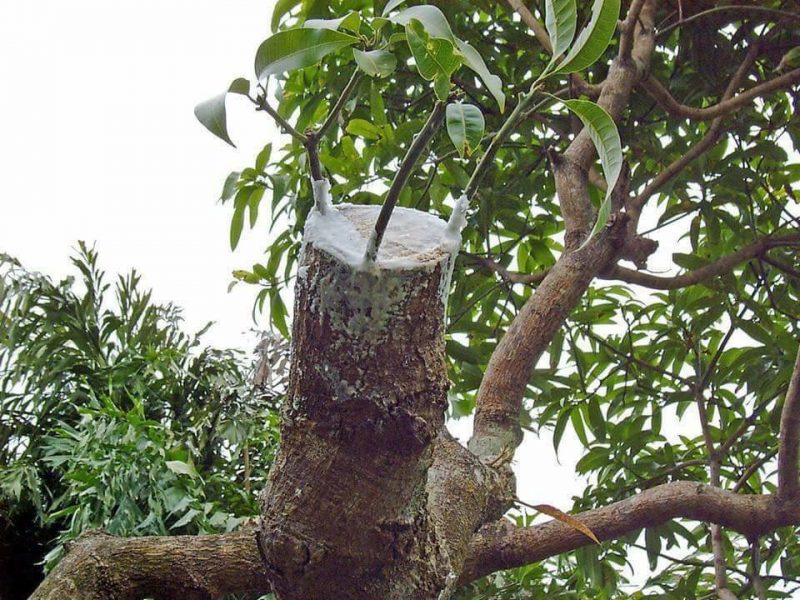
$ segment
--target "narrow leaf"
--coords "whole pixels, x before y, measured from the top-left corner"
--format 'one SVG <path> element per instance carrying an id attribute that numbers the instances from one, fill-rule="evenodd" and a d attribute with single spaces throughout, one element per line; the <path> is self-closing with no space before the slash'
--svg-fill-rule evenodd
<path id="1" fill-rule="evenodd" d="M 341 32 L 328 29 L 312 29 L 302 28 L 288 30 L 276 33 L 261 44 L 256 53 L 255 71 L 259 80 L 268 76 L 313 65 L 319 62 L 330 53 L 358 42 L 358 38 Z"/>
<path id="2" fill-rule="evenodd" d="M 553 52 L 551 63 L 552 64 L 566 52 L 575 35 L 577 24 L 577 17 L 575 0 L 546 0 L 545 5 L 545 12 L 546 16 L 545 21 L 546 28 L 550 37 Z"/>
<path id="3" fill-rule="evenodd" d="M 599 540 L 589 527 L 588 527 L 576 518 L 550 505 L 544 504 L 539 504 L 531 506 L 536 510 L 553 518 L 562 522 L 585 535 L 598 544 L 600 544 Z"/>
<path id="4" fill-rule="evenodd" d="M 353 52 L 355 60 L 360 69 L 370 76 L 375 77 L 385 77 L 391 74 L 395 70 L 397 63 L 396 57 L 390 52 L 383 50 L 362 51 L 354 47 Z"/>
<path id="5" fill-rule="evenodd" d="M 563 103 L 580 118 L 587 130 L 596 148 L 607 185 L 607 189 L 605 197 L 598 212 L 598 218 L 593 228 L 589 240 L 605 226 L 610 215 L 611 205 L 611 196 L 621 171 L 623 158 L 619 133 L 613 120 L 603 108 L 593 102 L 582 100 L 568 100 Z"/>
<path id="6" fill-rule="evenodd" d="M 578 35 L 571 49 L 563 61 L 558 67 L 556 73 L 570 73 L 583 70 L 590 66 L 601 56 L 608 46 L 616 28 L 620 12 L 620 0 L 595 0 L 592 9 L 592 14 L 589 22 Z"/>
<path id="7" fill-rule="evenodd" d="M 470 156 L 480 143 L 483 136 L 485 125 L 484 117 L 480 109 L 473 105 L 459 102 L 449 104 L 446 109 L 446 124 L 448 135 L 462 158 Z"/>
<path id="8" fill-rule="evenodd" d="M 505 104 L 505 95 L 502 89 L 502 80 L 498 76 L 491 73 L 488 69 L 481 55 L 468 43 L 457 38 L 456 45 L 464 60 L 464 64 L 478 75 L 497 102 L 501 112 L 504 112 Z"/>

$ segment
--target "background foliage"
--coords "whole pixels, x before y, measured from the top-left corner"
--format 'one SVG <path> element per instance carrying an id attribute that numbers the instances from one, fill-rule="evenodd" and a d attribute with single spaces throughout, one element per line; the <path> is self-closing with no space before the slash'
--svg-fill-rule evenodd
<path id="1" fill-rule="evenodd" d="M 155 303 L 135 271 L 109 284 L 94 250 L 81 243 L 72 261 L 77 276 L 58 282 L 27 270 L 13 258 L 0 254 L 0 517 L 0 579 L 16 587 L 8 593 L 25 598 L 40 574 L 35 562 L 43 559 L 49 568 L 63 555 L 64 545 L 88 529 L 99 528 L 117 535 L 159 535 L 231 531 L 259 513 L 255 491 L 262 488 L 277 442 L 277 403 L 283 391 L 283 380 L 265 377 L 264 367 L 279 367 L 286 359 L 286 345 L 268 335 L 258 346 L 264 352 L 259 386 L 253 386 L 253 361 L 244 352 L 201 347 L 203 331 L 190 335 L 183 332 L 179 308 Z"/>

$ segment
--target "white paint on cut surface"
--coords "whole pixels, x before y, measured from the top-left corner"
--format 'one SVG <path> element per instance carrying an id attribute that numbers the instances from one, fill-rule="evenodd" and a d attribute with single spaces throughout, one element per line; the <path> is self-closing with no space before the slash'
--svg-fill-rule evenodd
<path id="1" fill-rule="evenodd" d="M 436 216 L 411 209 L 398 207 L 393 211 L 375 262 L 376 269 L 398 270 L 413 269 L 436 264 L 445 256 L 457 252 L 460 246 L 460 228 L 454 236 L 455 228 Z M 304 242 L 328 253 L 356 270 L 364 268 L 363 258 L 369 238 L 380 210 L 379 206 L 342 203 L 331 207 L 330 211 L 324 213 L 314 209 L 306 222 Z"/>

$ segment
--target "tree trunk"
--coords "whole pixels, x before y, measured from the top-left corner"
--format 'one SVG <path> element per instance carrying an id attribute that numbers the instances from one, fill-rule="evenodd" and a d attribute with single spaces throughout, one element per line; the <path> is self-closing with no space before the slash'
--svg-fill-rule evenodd
<path id="1" fill-rule="evenodd" d="M 361 261 L 365 240 L 378 212 L 378 207 L 343 205 L 323 215 L 315 211 L 309 220 L 296 290 L 292 362 L 288 395 L 283 412 L 280 447 L 264 496 L 260 548 L 273 586 L 280 600 L 328 598 L 398 598 L 432 597 L 444 587 L 452 566 L 427 507 L 426 478 L 433 459 L 433 443 L 443 428 L 448 386 L 444 341 L 445 298 L 457 244 L 445 222 L 420 212 L 399 208 L 390 224 L 376 264 Z"/>

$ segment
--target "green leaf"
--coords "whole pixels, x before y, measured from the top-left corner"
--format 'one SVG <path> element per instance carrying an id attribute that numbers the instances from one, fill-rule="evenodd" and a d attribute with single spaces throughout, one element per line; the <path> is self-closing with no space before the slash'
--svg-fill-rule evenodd
<path id="1" fill-rule="evenodd" d="M 448 77 L 460 66 L 460 59 L 455 53 L 455 47 L 451 42 L 445 39 L 430 37 L 420 21 L 413 19 L 406 27 L 407 41 L 415 61 L 417 70 L 424 79 L 432 80 L 441 74 Z"/>
<path id="2" fill-rule="evenodd" d="M 356 12 L 352 12 L 343 17 L 332 19 L 311 19 L 306 21 L 303 25 L 304 28 L 335 30 L 344 29 L 357 33 L 361 23 L 361 16 Z"/>
<path id="3" fill-rule="evenodd" d="M 263 42 L 257 50 L 255 62 L 255 71 L 259 80 L 268 76 L 302 68 L 313 65 L 319 62 L 330 53 L 358 42 L 358 38 L 341 32 L 328 29 L 314 29 L 302 28 L 278 32 Z"/>
<path id="4" fill-rule="evenodd" d="M 553 50 L 551 65 L 566 52 L 574 37 L 577 26 L 577 17 L 575 0 L 545 0 L 545 23 L 551 42 Z"/>
<path id="5" fill-rule="evenodd" d="M 185 513 L 183 517 L 170 527 L 170 529 L 176 529 L 186 525 L 192 521 L 194 517 L 201 513 L 196 509 L 190 509 Z"/>
<path id="6" fill-rule="evenodd" d="M 416 20 L 420 22 L 427 33 L 431 38 L 438 39 L 445 39 L 455 44 L 456 39 L 446 18 L 439 8 L 429 5 L 412 6 L 404 10 L 394 16 L 388 18 L 391 22 L 407 27 L 412 20 Z"/>
<path id="7" fill-rule="evenodd" d="M 264 171 L 268 163 L 271 156 L 272 144 L 268 142 L 264 147 L 259 153 L 256 158 L 255 167 L 256 171 L 260 172 Z"/>
<path id="8" fill-rule="evenodd" d="M 166 461 L 167 468 L 174 473 L 181 475 L 187 475 L 193 479 L 199 476 L 194 466 L 191 462 L 187 462 L 174 460 L 172 461 Z"/>
<path id="9" fill-rule="evenodd" d="M 248 198 L 249 216 L 249 223 L 251 230 L 257 221 L 259 206 L 265 192 L 266 188 L 260 185 L 251 192 Z"/>
<path id="10" fill-rule="evenodd" d="M 227 129 L 227 122 L 225 101 L 228 93 L 232 93 L 246 95 L 249 93 L 249 81 L 243 78 L 237 78 L 230 85 L 226 92 L 199 104 L 195 107 L 194 112 L 197 119 L 213 134 L 232 146 L 235 147 L 229 136 Z"/>
<path id="11" fill-rule="evenodd" d="M 570 73 L 583 70 L 590 66 L 601 56 L 608 46 L 616 28 L 620 10 L 620 0 L 594 0 L 590 21 L 578 35 L 571 49 L 563 61 L 554 72 L 561 73 Z"/>
<path id="12" fill-rule="evenodd" d="M 446 124 L 448 135 L 458 151 L 461 157 L 470 156 L 479 145 L 484 133 L 485 125 L 484 117 L 480 109 L 474 105 L 458 102 L 449 104 L 446 109 Z"/>
<path id="13" fill-rule="evenodd" d="M 396 57 L 390 52 L 383 50 L 364 51 L 354 48 L 353 52 L 355 60 L 360 69 L 370 76 L 375 77 L 385 77 L 391 74 L 395 70 L 397 63 Z"/>
<path id="14" fill-rule="evenodd" d="M 441 73 L 434 78 L 434 91 L 438 100 L 443 102 L 448 100 L 451 88 L 451 82 L 449 76 Z"/>
<path id="15" fill-rule="evenodd" d="M 456 40 L 457 47 L 464 60 L 464 64 L 478 75 L 497 102 L 501 112 L 504 112 L 505 106 L 505 95 L 502 89 L 502 80 L 498 76 L 491 73 L 488 69 L 483 59 L 477 51 L 467 42 L 460 40 Z"/>
<path id="16" fill-rule="evenodd" d="M 370 113 L 373 122 L 377 125 L 385 125 L 389 122 L 386 116 L 386 110 L 384 102 L 377 84 L 373 81 L 370 87 Z"/>
<path id="17" fill-rule="evenodd" d="M 247 203 L 245 202 L 240 203 L 236 201 L 230 229 L 230 244 L 231 250 L 235 250 L 238 245 L 241 235 L 244 223 L 245 210 L 247 207 Z M 242 196 L 248 198 L 252 190 L 249 188 L 247 189 L 240 190 L 240 193 L 245 192 L 247 193 Z M 237 201 L 239 195 L 237 193 Z"/>
<path id="18" fill-rule="evenodd" d="M 346 130 L 350 134 L 373 140 L 377 140 L 381 138 L 381 131 L 377 126 L 363 119 L 351 119 L 347 125 Z"/>
<path id="19" fill-rule="evenodd" d="M 389 0 L 384 8 L 381 13 L 381 16 L 384 17 L 398 6 L 404 3 L 407 0 Z"/>
<path id="20" fill-rule="evenodd" d="M 293 9 L 297 5 L 301 4 L 302 0 L 277 0 L 277 1 L 273 10 L 271 22 L 271 32 L 276 32 L 279 28 L 282 17 Z"/>
<path id="21" fill-rule="evenodd" d="M 286 318 L 287 314 L 285 305 L 277 290 L 272 290 L 270 296 L 270 317 L 271 321 L 285 338 L 289 338 L 289 333 Z"/>
<path id="22" fill-rule="evenodd" d="M 616 126 L 613 120 L 603 108 L 593 102 L 582 100 L 568 100 L 563 103 L 580 118 L 587 130 L 596 148 L 607 185 L 606 194 L 598 212 L 598 217 L 590 235 L 589 239 L 599 232 L 606 224 L 610 215 L 612 194 L 622 168 L 622 152 L 619 134 Z"/>
<path id="23" fill-rule="evenodd" d="M 233 172 L 229 173 L 224 183 L 222 192 L 220 196 L 220 200 L 224 202 L 232 198 L 236 191 L 236 184 L 239 182 L 240 172 Z"/>

